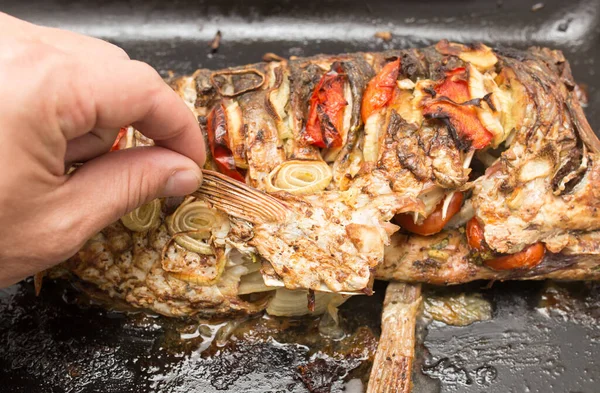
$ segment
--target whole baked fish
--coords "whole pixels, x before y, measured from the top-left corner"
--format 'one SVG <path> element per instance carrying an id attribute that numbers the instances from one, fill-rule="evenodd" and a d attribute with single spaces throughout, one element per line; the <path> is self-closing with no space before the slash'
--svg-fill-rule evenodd
<path id="1" fill-rule="evenodd" d="M 209 182 L 197 193 L 182 200 L 157 200 L 143 206 L 101 232 L 61 269 L 131 304 L 169 315 L 253 312 L 266 308 L 275 314 L 298 313 L 280 309 L 293 298 L 318 311 L 343 301 L 339 294 L 368 293 L 376 272 L 378 278 L 453 283 L 482 278 L 490 279 L 555 277 L 583 279 L 595 277 L 596 232 L 600 225 L 596 192 L 599 143 L 584 117 L 569 66 L 560 52 L 535 47 L 526 51 L 494 50 L 482 44 L 470 46 L 442 41 L 433 47 L 276 61 L 217 71 L 200 69 L 191 76 L 170 78 L 169 82 L 199 118 L 209 148 L 207 167 L 235 180 Z M 153 143 L 129 128 L 116 146 L 131 147 Z"/>

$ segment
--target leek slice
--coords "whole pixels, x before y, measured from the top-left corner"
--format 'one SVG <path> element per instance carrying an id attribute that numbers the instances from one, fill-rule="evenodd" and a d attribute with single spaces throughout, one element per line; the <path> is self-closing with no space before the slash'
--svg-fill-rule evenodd
<path id="1" fill-rule="evenodd" d="M 167 218 L 167 227 L 169 232 L 173 237 L 175 242 L 187 250 L 207 255 L 212 255 L 214 253 L 208 241 L 212 235 L 217 238 L 224 238 L 228 233 L 230 228 L 230 224 L 226 215 L 212 208 L 205 202 L 201 201 L 197 201 L 193 198 L 187 198 L 177 209 L 173 214 Z"/>
<path id="2" fill-rule="evenodd" d="M 160 218 L 161 210 L 161 203 L 159 199 L 156 199 L 139 207 L 121 218 L 121 221 L 125 227 L 134 232 L 142 232 L 157 228 L 161 222 Z"/>
<path id="3" fill-rule="evenodd" d="M 315 310 L 312 312 L 308 310 L 308 290 L 291 290 L 283 288 L 276 290 L 275 295 L 269 304 L 266 310 L 269 315 L 280 316 L 300 316 L 309 314 L 316 315 L 320 315 L 327 311 L 329 304 L 333 302 L 337 306 L 343 303 L 344 298 L 341 294 L 315 291 Z"/>
<path id="4" fill-rule="evenodd" d="M 330 183 L 332 179 L 332 172 L 329 166 L 324 161 L 310 161 L 290 160 L 278 165 L 269 175 L 266 187 L 268 192 L 272 192 L 285 191 L 295 195 L 303 195 L 315 193 L 324 190 Z"/>

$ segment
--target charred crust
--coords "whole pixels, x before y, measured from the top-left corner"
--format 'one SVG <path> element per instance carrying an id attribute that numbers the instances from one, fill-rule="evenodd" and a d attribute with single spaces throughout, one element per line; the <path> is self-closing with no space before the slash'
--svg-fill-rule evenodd
<path id="1" fill-rule="evenodd" d="M 577 176 L 570 180 L 565 184 L 565 188 L 563 192 L 563 194 L 567 194 L 572 192 L 575 187 L 576 186 L 577 186 L 589 171 L 592 166 L 592 161 L 593 160 L 589 159 L 588 164 L 585 171 L 581 171 Z M 594 215 L 596 212 L 596 208 L 594 208 Z"/>
<path id="2" fill-rule="evenodd" d="M 204 107 L 208 108 L 214 105 L 215 101 L 218 97 L 216 91 L 210 82 L 210 74 L 207 70 L 203 70 L 199 72 L 195 79 L 195 84 L 197 95 L 195 103 L 195 107 L 198 108 Z"/>
<path id="3" fill-rule="evenodd" d="M 321 126 L 324 135 L 330 135 L 339 133 L 329 117 L 325 112 L 321 105 L 318 105 L 316 109 L 317 109 L 317 113 Z M 328 140 L 328 138 L 325 138 L 326 147 L 331 148 L 331 140 Z"/>
<path id="4" fill-rule="evenodd" d="M 264 98 L 265 108 L 268 115 L 275 120 L 280 120 L 278 115 L 269 98 L 269 94 L 266 94 Z"/>
<path id="5" fill-rule="evenodd" d="M 401 166 L 411 172 L 416 179 L 420 181 L 430 180 L 432 177 L 430 167 L 427 161 L 427 152 L 418 133 L 418 129 L 416 125 L 407 123 L 396 111 L 392 111 L 388 128 L 388 134 L 393 136 L 394 142 L 397 146 L 395 147 L 396 155 Z M 389 187 L 393 188 L 392 183 Z"/>
<path id="6" fill-rule="evenodd" d="M 401 73 L 412 80 L 416 80 L 418 77 L 426 77 L 426 72 L 427 68 L 422 54 L 418 51 L 414 50 L 406 50 L 401 52 L 400 56 L 401 66 Z"/>
<path id="7" fill-rule="evenodd" d="M 568 159 L 567 163 L 560 168 L 552 180 L 552 185 L 553 191 L 557 191 L 559 186 L 562 181 L 569 173 L 573 172 L 580 166 L 582 157 L 581 152 L 578 148 L 577 151 L 572 154 Z M 568 184 L 574 180 L 577 180 L 573 186 L 581 180 L 582 176 L 578 176 L 577 179 L 571 179 L 567 184 Z M 563 192 L 564 193 L 571 191 L 566 189 L 566 184 Z"/>
<path id="8" fill-rule="evenodd" d="M 497 109 L 494 104 L 491 98 L 491 97 L 493 93 L 488 93 L 482 98 L 488 105 L 493 112 L 497 112 Z"/>
<path id="9" fill-rule="evenodd" d="M 374 76 L 374 72 L 371 66 L 366 62 L 362 56 L 356 56 L 351 59 L 353 61 L 344 61 L 340 63 L 341 67 L 345 74 L 350 87 L 353 102 L 352 107 L 352 112 L 350 128 L 351 131 L 357 129 L 360 125 L 362 121 L 360 114 L 362 97 L 365 88 L 369 80 Z M 354 143 L 355 135 L 349 135 L 348 142 L 348 146 Z"/>
<path id="10" fill-rule="evenodd" d="M 278 115 L 269 98 L 270 93 L 278 89 L 281 85 L 283 81 L 283 64 L 274 69 L 275 81 L 273 86 L 265 96 L 265 106 L 268 113 L 273 119 L 280 120 Z"/>
<path id="11" fill-rule="evenodd" d="M 514 186 L 507 181 L 502 181 L 499 187 L 499 191 L 503 193 L 512 193 L 513 189 L 514 191 Z"/>
<path id="12" fill-rule="evenodd" d="M 600 141 L 591 128 L 576 97 L 572 91 L 568 96 L 566 103 L 572 122 L 574 128 L 576 133 L 583 142 L 592 152 L 596 153 L 600 152 Z"/>
<path id="13" fill-rule="evenodd" d="M 435 90 L 431 87 L 427 87 L 423 89 L 423 90 L 430 95 L 431 95 L 432 98 L 435 98 L 437 94 Z"/>
<path id="14" fill-rule="evenodd" d="M 262 87 L 265 82 L 266 78 L 262 72 L 255 68 L 242 68 L 238 69 L 230 69 L 214 72 L 210 76 L 210 82 L 222 97 L 234 97 L 250 91 L 256 90 Z M 233 92 L 224 91 L 224 85 L 230 82 L 233 88 Z"/>
<path id="15" fill-rule="evenodd" d="M 423 273 L 433 270 L 437 270 L 442 266 L 439 262 L 432 258 L 428 258 L 421 260 L 417 260 L 412 263 L 413 267 Z"/>
<path id="16" fill-rule="evenodd" d="M 259 129 L 257 133 L 256 134 L 255 138 L 255 142 L 263 142 L 264 140 L 265 133 L 263 129 Z"/>
<path id="17" fill-rule="evenodd" d="M 528 51 L 511 48 L 500 46 L 497 47 L 492 50 L 498 55 L 509 58 L 514 59 L 520 62 L 531 59 L 532 57 Z"/>
<path id="18" fill-rule="evenodd" d="M 447 128 L 456 148 L 459 150 L 466 151 L 470 148 L 471 144 L 468 140 L 460 138 L 456 130 L 451 123 L 450 119 L 446 114 L 442 113 L 434 113 L 432 114 L 428 114 L 423 117 L 429 120 L 437 120 L 442 122 Z"/>

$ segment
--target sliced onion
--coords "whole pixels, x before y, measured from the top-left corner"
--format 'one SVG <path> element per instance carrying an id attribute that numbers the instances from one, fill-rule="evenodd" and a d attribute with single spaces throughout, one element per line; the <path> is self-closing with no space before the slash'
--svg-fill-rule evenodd
<path id="1" fill-rule="evenodd" d="M 222 294 L 227 297 L 229 296 L 234 297 L 240 295 L 238 288 L 242 278 L 250 273 L 247 267 L 251 265 L 251 263 L 242 265 L 232 266 L 228 263 L 220 279 L 216 284 Z"/>
<path id="2" fill-rule="evenodd" d="M 447 213 L 450 203 L 451 202 L 455 192 L 454 191 L 450 191 L 445 197 L 442 208 L 442 220 L 445 220 L 447 215 Z"/>
<path id="3" fill-rule="evenodd" d="M 156 199 L 144 205 L 143 205 L 131 212 L 121 218 L 123 225 L 132 231 L 138 232 L 142 232 L 157 228 L 161 222 L 160 218 L 161 210 L 161 203 L 159 199 Z"/>
<path id="4" fill-rule="evenodd" d="M 507 133 L 511 130 L 506 130 L 501 123 L 501 114 L 505 108 L 499 107 L 502 101 L 499 96 L 502 94 L 493 79 L 487 75 L 485 77 L 473 66 L 469 63 L 468 68 L 469 79 L 468 86 L 471 98 L 484 98 L 488 93 L 492 93 L 491 99 L 495 101 L 496 111 L 492 110 L 486 101 L 482 100 L 479 107 L 475 107 L 479 120 L 486 129 L 494 135 L 492 146 L 496 147 L 506 139 Z M 487 81 L 487 86 L 485 85 Z"/>
<path id="5" fill-rule="evenodd" d="M 248 163 L 245 154 L 245 137 L 243 127 L 243 118 L 242 111 L 238 103 L 233 99 L 226 99 L 228 98 L 222 100 L 225 109 L 228 143 L 229 141 L 229 148 L 232 154 L 236 167 L 245 169 L 248 168 Z"/>
<path id="6" fill-rule="evenodd" d="M 181 246 L 190 251 L 209 255 L 214 253 L 208 241 L 211 235 L 217 238 L 224 238 L 229 231 L 230 226 L 228 218 L 222 213 L 214 209 L 210 208 L 208 204 L 202 201 L 197 201 L 193 198 L 189 198 L 181 204 L 173 214 L 167 218 L 167 227 L 170 234 L 174 236 L 174 240 Z"/>
<path id="7" fill-rule="evenodd" d="M 278 288 L 267 286 L 265 283 L 262 275 L 260 271 L 258 271 L 242 276 L 239 284 L 238 295 L 243 295 L 262 292 L 272 291 Z"/>
<path id="8" fill-rule="evenodd" d="M 363 157 L 365 162 L 370 163 L 376 163 L 379 157 L 379 144 L 380 134 L 383 132 L 385 116 L 383 111 L 378 111 L 369 116 L 364 125 L 364 140 Z"/>
<path id="9" fill-rule="evenodd" d="M 122 138 L 119 142 L 119 149 L 126 149 L 131 148 L 136 146 L 135 130 L 133 127 L 129 126 L 125 135 L 125 138 Z"/>
<path id="10" fill-rule="evenodd" d="M 281 72 L 281 82 L 278 86 L 271 89 L 267 94 L 269 102 L 275 113 L 279 137 L 282 143 L 287 139 L 293 138 L 293 133 L 291 125 L 288 120 L 288 117 L 285 109 L 290 99 L 290 90 L 289 73 L 284 63 L 271 63 L 269 66 L 269 81 L 272 88 L 275 84 L 277 79 L 277 72 Z"/>
<path id="11" fill-rule="evenodd" d="M 269 175 L 266 190 L 270 192 L 285 191 L 297 195 L 302 195 L 315 193 L 323 190 L 330 184 L 332 177 L 332 172 L 329 166 L 323 161 L 308 161 L 293 160 L 284 162 L 276 167 Z"/>
<path id="12" fill-rule="evenodd" d="M 471 149 L 470 151 L 466 153 L 463 164 L 463 169 L 465 169 L 469 168 L 474 154 L 475 153 L 475 149 Z"/>
<path id="13" fill-rule="evenodd" d="M 353 98 L 350 86 L 350 84 L 346 82 L 344 85 L 344 99 L 346 100 L 347 104 L 344 110 L 344 114 L 343 119 L 342 128 L 340 131 L 342 138 L 342 144 L 340 147 L 329 149 L 323 150 L 323 159 L 327 162 L 334 162 L 339 155 L 342 150 L 345 146 L 347 142 L 350 130 L 353 108 Z"/>
<path id="14" fill-rule="evenodd" d="M 493 67 L 498 61 L 498 59 L 491 48 L 485 45 L 481 44 L 475 49 L 468 49 L 463 46 L 465 48 L 458 56 L 460 59 L 475 66 L 480 70 L 484 71 L 489 69 Z"/>
<path id="15" fill-rule="evenodd" d="M 466 199 L 463 205 L 457 214 L 452 217 L 448 222 L 445 227 L 445 229 L 456 228 L 464 226 L 470 219 L 474 217 L 475 211 L 471 199 Z"/>
<path id="16" fill-rule="evenodd" d="M 338 306 L 343 300 L 343 296 L 339 294 L 315 291 L 315 308 L 313 312 L 309 311 L 308 306 L 308 290 L 291 290 L 282 288 L 276 290 L 275 295 L 269 304 L 266 310 L 268 314 L 276 316 L 300 316 L 309 314 L 316 315 L 323 314 L 327 309 L 328 305 L 332 302 L 337 302 Z"/>
<path id="17" fill-rule="evenodd" d="M 411 80 L 407 78 L 401 80 L 398 80 L 396 83 L 399 89 L 404 90 L 411 90 L 415 88 L 415 83 Z"/>
<path id="18" fill-rule="evenodd" d="M 419 197 L 424 204 L 425 205 L 424 210 L 427 217 L 434 211 L 438 204 L 442 199 L 445 195 L 445 190 L 438 186 L 436 186 L 420 194 Z"/>

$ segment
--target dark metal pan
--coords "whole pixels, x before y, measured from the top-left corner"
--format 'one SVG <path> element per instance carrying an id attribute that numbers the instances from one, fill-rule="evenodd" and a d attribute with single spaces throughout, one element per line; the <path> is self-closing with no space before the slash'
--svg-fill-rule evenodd
<path id="1" fill-rule="evenodd" d="M 256 318 L 241 322 L 230 338 L 222 325 L 207 325 L 195 320 L 178 320 L 113 311 L 91 304 L 67 284 L 51 283 L 44 287 L 41 298 L 34 298 L 32 283 L 24 282 L 0 293 L 0 391 L 13 392 L 309 392 L 358 391 L 368 373 L 377 340 L 384 283 L 376 286 L 376 296 L 355 298 L 342 307 L 342 326 L 347 336 L 339 341 L 319 337 L 315 319 Z M 33 22 L 75 30 L 104 38 L 123 47 L 134 58 L 146 61 L 162 72 L 190 73 L 198 67 L 217 68 L 256 62 L 268 51 L 284 56 L 422 46 L 443 38 L 467 42 L 482 41 L 489 44 L 522 47 L 544 45 L 563 50 L 571 63 L 575 78 L 583 84 L 589 95 L 588 117 L 593 128 L 600 129 L 600 88 L 596 69 L 600 62 L 600 1 L 448 0 L 420 1 L 233 1 L 107 1 L 37 0 L 29 2 L 2 0 L 0 10 Z M 475 283 L 451 291 L 481 291 L 494 305 L 493 319 L 459 328 L 436 323 L 421 328 L 417 365 L 414 370 L 414 392 L 598 392 L 600 329 L 597 325 L 600 295 L 596 284 L 560 284 L 521 282 L 496 284 L 484 290 L 485 283 Z M 208 45 L 219 29 L 223 36 L 216 54 Z M 379 30 L 393 33 L 389 43 L 373 37 Z"/>

